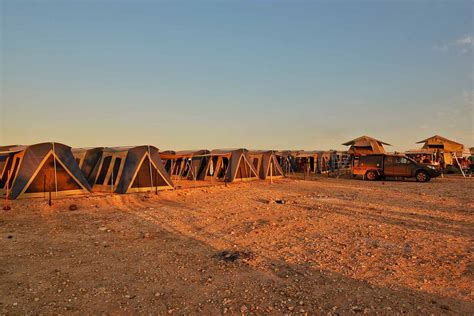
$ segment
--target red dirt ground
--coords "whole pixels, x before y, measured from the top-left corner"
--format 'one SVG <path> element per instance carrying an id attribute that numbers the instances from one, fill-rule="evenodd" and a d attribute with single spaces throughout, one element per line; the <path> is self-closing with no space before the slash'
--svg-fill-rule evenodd
<path id="1" fill-rule="evenodd" d="M 369 182 L 356 180 L 319 178 L 314 181 L 280 180 L 273 183 L 254 182 L 162 192 L 158 194 L 118 195 L 97 195 L 57 200 L 50 208 L 44 200 L 22 200 L 13 202 L 11 211 L 0 213 L 0 314 L 69 314 L 73 313 L 106 314 L 217 314 L 221 313 L 324 314 L 374 313 L 383 314 L 405 313 L 414 314 L 474 314 L 473 257 L 474 217 L 471 179 L 444 178 L 423 184 L 397 181 Z M 70 204 L 76 204 L 79 210 L 69 210 Z"/>

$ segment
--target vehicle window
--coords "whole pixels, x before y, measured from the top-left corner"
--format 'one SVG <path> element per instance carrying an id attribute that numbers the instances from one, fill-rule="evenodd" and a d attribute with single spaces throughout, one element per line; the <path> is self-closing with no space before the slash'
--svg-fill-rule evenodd
<path id="1" fill-rule="evenodd" d="M 400 163 L 403 164 L 408 164 L 411 162 L 407 159 L 402 157 L 400 159 Z"/>
<path id="2" fill-rule="evenodd" d="M 386 164 L 390 164 L 389 165 L 396 163 L 396 161 L 395 157 L 389 156 L 385 159 Z"/>

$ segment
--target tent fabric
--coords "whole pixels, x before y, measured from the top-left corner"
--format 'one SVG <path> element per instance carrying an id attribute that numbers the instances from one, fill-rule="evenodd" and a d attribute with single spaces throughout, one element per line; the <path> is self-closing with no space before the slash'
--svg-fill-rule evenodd
<path id="1" fill-rule="evenodd" d="M 423 147 L 422 148 L 424 149 L 439 148 L 444 150 L 444 152 L 463 152 L 464 150 L 464 145 L 441 136 L 437 135 L 431 137 L 418 142 L 416 143 L 424 143 Z"/>
<path id="2" fill-rule="evenodd" d="M 256 170 L 257 174 L 258 174 L 260 179 L 264 180 L 270 177 L 274 178 L 283 177 L 284 173 L 282 168 L 279 163 L 274 151 L 250 151 L 249 155 L 251 163 Z"/>
<path id="3" fill-rule="evenodd" d="M 165 169 L 161 160 L 159 152 L 157 148 L 153 146 L 147 146 L 145 145 L 127 149 L 127 153 L 125 163 L 115 191 L 115 193 L 123 194 L 133 191 L 137 192 L 147 190 L 160 190 L 174 187 L 173 183 Z"/>
<path id="4" fill-rule="evenodd" d="M 226 175 L 232 154 L 232 151 L 222 150 L 212 150 L 210 153 L 205 166 L 198 175 L 198 180 L 222 180 L 226 181 Z"/>
<path id="5" fill-rule="evenodd" d="M 258 173 L 250 162 L 250 158 L 247 149 L 219 149 L 211 151 L 205 168 L 202 168 L 202 170 L 198 177 L 199 180 L 222 180 L 226 182 L 233 182 L 237 179 L 243 180 L 249 180 L 258 179 Z"/>
<path id="6" fill-rule="evenodd" d="M 454 163 L 452 155 L 454 154 L 459 157 L 462 157 L 463 153 L 465 149 L 464 145 L 448 139 L 444 137 L 437 135 L 432 136 L 416 143 L 424 143 L 421 149 L 430 149 L 434 150 L 443 154 L 444 165 L 453 165 Z"/>
<path id="7" fill-rule="evenodd" d="M 232 153 L 229 168 L 226 174 L 226 182 L 232 182 L 238 179 L 244 180 L 249 179 L 257 179 L 258 175 L 256 170 L 250 162 L 248 152 L 246 149 L 239 149 L 232 151 Z"/>
<path id="8" fill-rule="evenodd" d="M 24 150 L 23 155 L 12 185 L 10 196 L 13 199 L 28 195 L 33 196 L 38 196 L 48 191 L 56 192 L 65 194 L 72 193 L 86 193 L 91 191 L 90 187 L 75 160 L 70 147 L 59 143 L 42 143 L 29 146 Z"/>
<path id="9" fill-rule="evenodd" d="M 346 146 L 350 146 L 349 153 L 354 154 L 378 154 L 385 153 L 385 150 L 383 146 L 384 145 L 392 146 L 387 143 L 368 136 L 362 136 L 355 139 L 342 144 Z"/>
<path id="10" fill-rule="evenodd" d="M 104 147 L 96 147 L 92 148 L 73 148 L 72 152 L 80 168 L 87 180 L 91 188 L 94 184 L 95 179 L 97 175 L 98 169 L 98 165 L 101 160 L 103 153 Z"/>
<path id="11" fill-rule="evenodd" d="M 20 161 L 22 155 L 18 153 L 22 151 L 9 151 L 0 153 L 0 192 L 2 193 L 6 189 L 6 185 L 8 181 L 10 177 L 9 186 L 11 188 L 12 183 Z"/>
<path id="12" fill-rule="evenodd" d="M 200 173 L 205 167 L 209 158 L 210 154 L 210 150 L 201 150 L 191 151 L 164 151 L 159 153 L 164 162 L 165 168 L 171 177 L 175 176 L 175 177 L 188 179 L 193 180 L 197 180 Z"/>

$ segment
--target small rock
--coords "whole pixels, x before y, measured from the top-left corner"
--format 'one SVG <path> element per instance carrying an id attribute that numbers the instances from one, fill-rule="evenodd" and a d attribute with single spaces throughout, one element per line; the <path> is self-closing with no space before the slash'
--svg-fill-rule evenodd
<path id="1" fill-rule="evenodd" d="M 247 313 L 248 309 L 247 306 L 243 305 L 240 307 L 241 314 L 242 313 Z"/>
<path id="2" fill-rule="evenodd" d="M 162 295 L 161 294 L 160 292 L 156 292 L 154 295 L 156 296 L 154 297 L 158 297 Z"/>
<path id="3" fill-rule="evenodd" d="M 106 231 L 107 229 L 107 227 L 103 226 L 101 227 L 99 227 L 98 230 L 101 231 Z"/>
<path id="4" fill-rule="evenodd" d="M 362 312 L 363 310 L 363 308 L 358 306 L 352 306 L 351 309 L 352 311 L 357 313 L 358 312 Z"/>
<path id="5" fill-rule="evenodd" d="M 72 204 L 69 206 L 69 210 L 73 211 L 78 210 L 78 206 L 76 204 Z"/>

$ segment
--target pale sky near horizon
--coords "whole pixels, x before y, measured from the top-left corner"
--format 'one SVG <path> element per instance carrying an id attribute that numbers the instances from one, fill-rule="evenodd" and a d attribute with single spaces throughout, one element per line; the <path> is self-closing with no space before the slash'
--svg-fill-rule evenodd
<path id="1" fill-rule="evenodd" d="M 0 145 L 57 141 L 74 147 L 152 144 L 162 149 L 184 149 L 245 147 L 255 149 L 343 149 L 342 143 L 365 134 L 393 144 L 388 150 L 404 150 L 418 147 L 417 141 L 437 134 L 474 147 L 473 122 L 473 81 L 474 1 L 125 1 L 22 1 L 0 0 Z"/>

